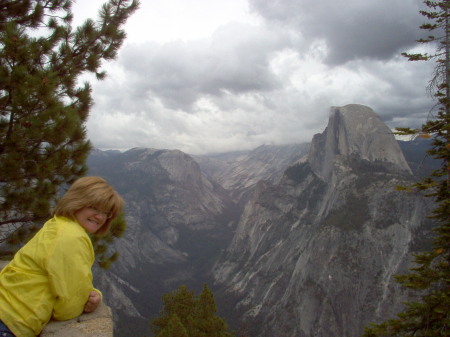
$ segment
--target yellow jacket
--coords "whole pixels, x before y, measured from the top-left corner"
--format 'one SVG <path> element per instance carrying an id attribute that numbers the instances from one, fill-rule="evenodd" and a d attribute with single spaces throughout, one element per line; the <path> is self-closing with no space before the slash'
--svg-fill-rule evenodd
<path id="1" fill-rule="evenodd" d="M 0 272 L 0 318 L 17 337 L 37 336 L 52 317 L 57 320 L 67 320 L 78 316 L 82 313 L 91 291 L 93 290 L 91 268 L 94 261 L 94 251 L 91 241 L 83 227 L 76 222 L 67 218 L 56 216 L 46 222 L 42 229 L 22 248 L 17 252 L 13 260 Z"/>

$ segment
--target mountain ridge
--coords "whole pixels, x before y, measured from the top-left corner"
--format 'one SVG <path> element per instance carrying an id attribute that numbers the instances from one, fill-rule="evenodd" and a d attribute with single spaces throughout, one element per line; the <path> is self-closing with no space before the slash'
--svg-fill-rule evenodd
<path id="1" fill-rule="evenodd" d="M 378 319 L 398 309 L 405 296 L 392 279 L 392 275 L 408 267 L 411 248 L 426 244 L 417 238 L 428 233 L 429 227 L 423 220 L 427 206 L 422 199 L 394 191 L 396 185 L 411 182 L 413 177 L 405 161 L 398 145 L 392 135 L 380 141 L 361 142 L 358 134 L 346 135 L 347 130 L 360 124 L 346 121 L 348 110 L 353 114 L 360 108 L 365 119 L 370 115 L 374 129 L 386 131 L 385 126 L 370 108 L 356 105 L 332 108 L 332 119 L 323 134 L 314 137 L 312 143 L 281 146 L 261 146 L 251 151 L 205 157 L 191 156 L 180 151 L 137 148 L 119 154 L 94 151 L 88 162 L 90 173 L 102 175 L 116 187 L 127 202 L 126 217 L 129 227 L 124 238 L 116 243 L 121 257 L 109 271 L 97 273 L 96 280 L 105 294 L 105 299 L 116 313 L 116 337 L 134 335 L 128 326 L 131 322 L 138 331 L 148 335 L 146 317 L 156 315 L 160 306 L 160 294 L 173 290 L 180 284 L 186 284 L 194 289 L 205 282 L 212 282 L 219 306 L 232 327 L 253 337 L 342 336 L 356 336 L 365 322 Z M 363 265 L 369 261 L 380 274 L 375 274 Z M 334 139 L 342 139 L 338 147 L 329 142 Z M 327 157 L 320 158 L 327 151 L 331 151 Z M 332 151 L 323 147 L 333 145 Z M 361 129 L 367 134 L 372 129 Z M 344 110 L 343 116 L 335 116 Z"/>

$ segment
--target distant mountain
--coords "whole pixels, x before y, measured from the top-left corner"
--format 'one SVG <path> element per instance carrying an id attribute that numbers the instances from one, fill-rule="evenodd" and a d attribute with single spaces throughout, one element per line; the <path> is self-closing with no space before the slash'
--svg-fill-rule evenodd
<path id="1" fill-rule="evenodd" d="M 96 271 L 96 283 L 104 293 L 105 301 L 112 307 L 116 323 L 115 337 L 150 335 L 148 324 L 161 308 L 161 296 L 183 284 L 198 292 L 206 281 L 216 294 L 220 312 L 234 328 L 249 337 L 357 336 L 366 322 L 383 318 L 399 309 L 406 296 L 393 281 L 392 275 L 409 267 L 409 253 L 426 245 L 430 225 L 423 219 L 428 205 L 418 196 L 394 191 L 396 185 L 409 183 L 414 180 L 409 166 L 423 156 L 423 149 L 409 143 L 396 143 L 388 129 L 371 109 L 360 105 L 333 108 L 327 130 L 315 136 L 311 143 L 274 146 L 265 145 L 249 151 L 203 156 L 191 156 L 180 151 L 137 148 L 123 153 L 93 150 L 88 161 L 89 174 L 101 175 L 114 185 L 125 199 L 128 228 L 124 237 L 114 245 L 122 255 L 109 271 Z"/>
<path id="2" fill-rule="evenodd" d="M 231 244 L 215 265 L 214 274 L 226 311 L 234 310 L 234 325 L 247 336 L 270 337 L 304 337 L 313 336 L 334 337 L 359 336 L 368 322 L 384 319 L 398 311 L 407 297 L 391 277 L 410 266 L 410 253 L 427 244 L 423 234 L 428 233 L 430 224 L 425 220 L 426 202 L 418 196 L 395 191 L 398 184 L 410 184 L 413 178 L 398 144 L 387 128 L 371 109 L 357 105 L 334 108 L 327 128 L 323 133 L 314 137 L 308 159 L 289 167 L 278 184 L 259 183 L 256 192 L 245 208 Z"/>
<path id="3" fill-rule="evenodd" d="M 213 180 L 219 184 L 230 193 L 230 195 L 236 203 L 241 205 L 245 203 L 258 182 L 262 180 L 274 183 L 280 180 L 286 168 L 302 158 L 308 153 L 310 144 L 291 144 L 278 146 L 264 145 L 251 151 L 227 153 L 212 155 L 194 156 L 194 158 L 200 165 L 202 170 Z"/>

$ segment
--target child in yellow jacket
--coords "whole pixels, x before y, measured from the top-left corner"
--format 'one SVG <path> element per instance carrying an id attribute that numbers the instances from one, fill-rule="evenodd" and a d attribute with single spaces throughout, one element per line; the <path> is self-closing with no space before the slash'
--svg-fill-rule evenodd
<path id="1" fill-rule="evenodd" d="M 42 330 L 51 318 L 58 320 L 67 320 L 77 317 L 83 312 L 93 312 L 102 301 L 101 293 L 93 287 L 91 269 L 95 258 L 92 244 L 88 234 L 102 235 L 108 231 L 112 220 L 119 215 L 123 207 L 123 200 L 118 194 L 106 181 L 99 177 L 85 177 L 77 180 L 57 203 L 53 213 L 53 218 L 46 222 L 41 230 L 22 248 L 17 252 L 13 259 L 0 273 L 0 337 L 31 337 L 39 335 Z"/>

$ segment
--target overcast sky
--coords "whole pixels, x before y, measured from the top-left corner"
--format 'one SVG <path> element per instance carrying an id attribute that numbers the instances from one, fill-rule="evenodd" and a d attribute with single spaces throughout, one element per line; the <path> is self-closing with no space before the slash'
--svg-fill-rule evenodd
<path id="1" fill-rule="evenodd" d="M 125 27 L 128 36 L 116 60 L 107 64 L 108 76 L 104 81 L 91 80 L 95 103 L 87 125 L 88 135 L 94 146 L 103 149 L 128 149 L 134 147 L 147 147 L 161 149 L 178 149 L 191 154 L 199 154 L 252 149 L 260 145 L 310 142 L 314 134 L 322 132 L 327 125 L 330 107 L 354 103 L 366 105 L 374 109 L 389 126 L 417 126 L 424 121 L 433 103 L 425 90 L 434 65 L 430 62 L 409 62 L 399 53 L 419 48 L 415 41 L 421 33 L 419 26 L 426 19 L 419 14 L 422 0 L 155 0 L 142 0 L 141 8 L 131 17 Z M 96 16 L 103 0 L 78 0 L 74 7 L 75 23 Z"/>

